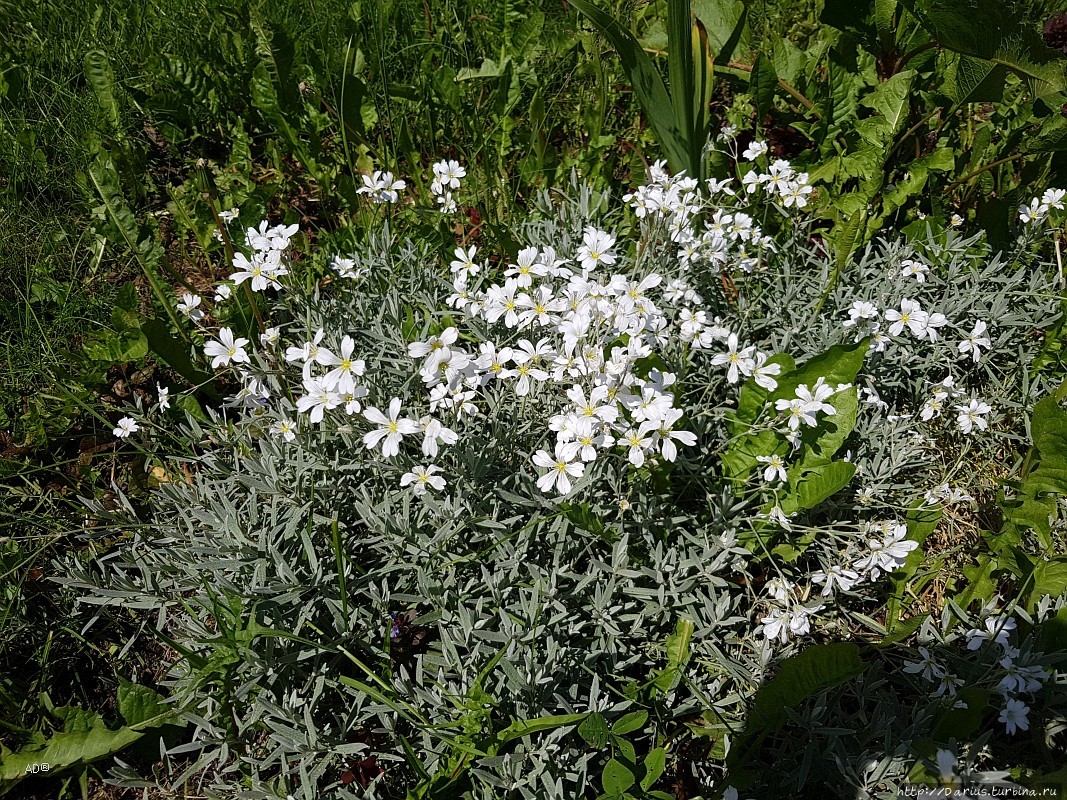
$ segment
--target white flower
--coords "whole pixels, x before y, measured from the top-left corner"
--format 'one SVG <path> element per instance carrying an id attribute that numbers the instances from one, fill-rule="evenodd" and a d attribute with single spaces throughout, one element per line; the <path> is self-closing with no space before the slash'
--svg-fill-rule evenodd
<path id="1" fill-rule="evenodd" d="M 408 345 L 408 355 L 413 358 L 426 357 L 425 367 L 434 370 L 441 361 L 447 361 L 451 354 L 449 347 L 458 340 L 458 330 L 454 327 L 448 327 L 440 335 L 431 336 L 424 342 L 413 342 Z"/>
<path id="2" fill-rule="evenodd" d="M 219 211 L 219 217 L 222 221 L 227 223 L 232 221 L 238 217 L 240 213 L 239 209 L 235 207 L 228 210 Z"/>
<path id="3" fill-rule="evenodd" d="M 276 280 L 277 276 L 288 274 L 288 270 L 280 262 L 280 252 L 271 250 L 265 257 L 255 253 L 250 261 L 243 253 L 235 253 L 232 264 L 236 271 L 230 274 L 229 278 L 236 285 L 240 285 L 248 280 L 253 291 L 263 291 L 269 287 L 277 289 L 281 288 L 281 284 Z"/>
<path id="4" fill-rule="evenodd" d="M 453 430 L 445 426 L 438 420 L 429 416 L 424 416 L 419 421 L 420 428 L 424 431 L 424 438 L 422 448 L 423 454 L 428 457 L 436 457 L 439 451 L 439 443 L 454 444 L 458 441 L 458 434 Z"/>
<path id="5" fill-rule="evenodd" d="M 974 429 L 983 430 L 988 429 L 988 421 L 985 416 L 992 411 L 992 407 L 983 401 L 972 399 L 967 406 L 958 403 L 955 407 L 958 413 L 957 420 L 960 430 L 965 434 L 971 434 Z"/>
<path id="6" fill-rule="evenodd" d="M 767 359 L 767 355 L 764 353 L 757 352 L 756 356 L 755 365 L 752 369 L 751 375 L 757 385 L 769 391 L 774 391 L 777 387 L 777 381 L 771 376 L 780 375 L 782 370 L 782 365 L 778 363 L 770 364 L 766 364 Z"/>
<path id="7" fill-rule="evenodd" d="M 364 418 L 380 427 L 364 435 L 363 442 L 369 448 L 374 448 L 381 444 L 382 456 L 386 458 L 397 455 L 399 451 L 399 445 L 404 435 L 410 435 L 419 432 L 419 424 L 410 418 L 398 419 L 402 403 L 400 397 L 393 397 L 390 402 L 388 410 L 388 416 L 375 407 L 368 407 L 363 412 Z"/>
<path id="8" fill-rule="evenodd" d="M 854 569 L 876 581 L 883 572 L 891 572 L 904 566 L 908 554 L 919 546 L 918 542 L 906 539 L 907 533 L 907 525 L 888 523 L 883 525 L 884 535 L 881 540 L 873 539 L 868 541 L 869 552 L 854 563 Z"/>
<path id="9" fill-rule="evenodd" d="M 778 640 L 783 643 L 787 643 L 789 636 L 789 630 L 790 616 L 789 612 L 781 609 L 773 609 L 769 614 L 760 620 L 762 624 L 760 632 L 769 640 Z"/>
<path id="10" fill-rule="evenodd" d="M 924 283 L 930 270 L 930 267 L 921 262 L 909 259 L 902 261 L 902 268 L 901 275 L 905 277 L 914 277 L 919 284 Z"/>
<path id="11" fill-rule="evenodd" d="M 1021 204 L 1018 208 L 1020 219 L 1025 225 L 1031 222 L 1039 222 L 1046 216 L 1049 210 L 1048 206 L 1043 204 L 1038 198 L 1033 198 L 1028 206 Z"/>
<path id="12" fill-rule="evenodd" d="M 130 417 L 124 417 L 117 422 L 117 427 L 113 429 L 113 435 L 118 438 L 122 439 L 127 438 L 133 433 L 139 430 L 140 427 L 136 420 Z"/>
<path id="13" fill-rule="evenodd" d="M 945 673 L 944 669 L 938 664 L 927 647 L 919 646 L 917 649 L 921 658 L 917 661 L 908 661 L 903 665 L 904 672 L 911 674 L 921 674 L 923 678 L 929 681 L 940 680 Z"/>
<path id="14" fill-rule="evenodd" d="M 473 261 L 477 250 L 476 246 L 472 246 L 466 251 L 459 247 L 455 248 L 454 253 L 454 259 L 450 264 L 450 270 L 455 275 L 460 275 L 467 279 L 476 275 L 480 272 L 481 268 Z"/>
<path id="15" fill-rule="evenodd" d="M 977 629 L 972 629 L 967 632 L 968 641 L 966 646 L 970 650 L 978 650 L 985 641 L 992 641 L 1003 647 L 1009 646 L 1010 634 L 1018 627 L 1014 618 L 1003 616 L 994 616 L 986 619 L 984 623 L 985 630 Z"/>
<path id="16" fill-rule="evenodd" d="M 792 582 L 784 578 L 772 578 L 767 581 L 764 588 L 767 593 L 778 602 L 786 602 L 793 594 L 795 586 Z"/>
<path id="17" fill-rule="evenodd" d="M 583 270 L 588 273 L 601 265 L 613 265 L 616 261 L 615 255 L 610 252 L 615 244 L 615 236 L 590 226 L 584 229 L 583 244 L 577 252 L 577 257 Z"/>
<path id="18" fill-rule="evenodd" d="M 384 172 L 375 170 L 372 175 L 362 174 L 362 180 L 364 185 L 357 190 L 357 194 L 365 194 L 370 196 L 371 200 L 377 203 L 396 203 L 399 199 L 398 191 L 403 191 L 406 187 L 406 181 L 395 179 L 391 172 Z"/>
<path id="19" fill-rule="evenodd" d="M 636 468 L 640 468 L 645 462 L 645 455 L 652 445 L 652 439 L 645 437 L 640 429 L 630 428 L 622 433 L 618 441 L 619 445 L 628 448 L 627 456 L 630 463 Z"/>
<path id="20" fill-rule="evenodd" d="M 356 262 L 354 258 L 345 258 L 339 255 L 335 255 L 331 262 L 331 266 L 338 274 L 342 278 L 353 280 L 363 277 L 367 272 L 367 267 L 357 267 Z"/>
<path id="21" fill-rule="evenodd" d="M 739 373 L 747 376 L 751 375 L 756 366 L 754 355 L 756 349 L 753 345 L 739 350 L 737 334 L 730 333 L 726 341 L 727 352 L 714 355 L 711 360 L 711 365 L 720 366 L 728 365 L 727 380 L 731 383 L 737 383 L 739 379 Z"/>
<path id="22" fill-rule="evenodd" d="M 271 428 L 271 432 L 274 436 L 283 438 L 287 442 L 295 441 L 296 435 L 296 424 L 288 419 L 284 418 L 274 422 Z"/>
<path id="23" fill-rule="evenodd" d="M 1006 695 L 1010 693 L 1021 692 L 1032 693 L 1041 689 L 1044 680 L 1049 677 L 1048 673 L 1039 666 L 1021 666 L 1014 663 L 1012 657 L 1006 656 L 998 662 L 1007 672 L 998 684 L 998 689 Z"/>
<path id="24" fill-rule="evenodd" d="M 217 340 L 210 340 L 205 344 L 204 351 L 206 356 L 212 358 L 212 367 L 227 366 L 233 363 L 250 363 L 250 358 L 243 348 L 249 341 L 244 338 L 235 338 L 231 329 L 227 327 L 220 329 Z"/>
<path id="25" fill-rule="evenodd" d="M 156 385 L 157 389 L 158 404 L 160 410 L 166 410 L 170 408 L 169 395 L 169 389 L 157 383 Z"/>
<path id="26" fill-rule="evenodd" d="M 434 183 L 443 189 L 445 187 L 456 189 L 460 188 L 462 178 L 466 177 L 466 172 L 464 167 L 454 160 L 443 160 L 436 163 L 432 166 L 435 177 Z"/>
<path id="27" fill-rule="evenodd" d="M 981 348 L 990 349 L 991 345 L 990 339 L 984 335 L 987 329 L 987 324 L 981 320 L 977 320 L 974 325 L 972 332 L 963 340 L 958 343 L 958 349 L 962 356 L 970 353 L 975 364 L 979 361 L 982 355 Z"/>
<path id="28" fill-rule="evenodd" d="M 447 481 L 442 477 L 434 474 L 441 471 L 440 467 L 433 465 L 426 466 L 416 465 L 408 472 L 403 475 L 400 480 L 400 486 L 405 487 L 411 484 L 415 495 L 420 496 L 424 495 L 429 488 L 439 491 L 443 490 Z"/>
<path id="29" fill-rule="evenodd" d="M 181 301 L 177 303 L 177 310 L 181 313 L 195 322 L 200 320 L 205 316 L 204 312 L 197 307 L 202 303 L 202 298 L 197 294 L 184 293 L 181 298 Z"/>
<path id="30" fill-rule="evenodd" d="M 653 432 L 653 447 L 658 440 L 660 447 L 660 451 L 664 459 L 671 462 L 675 461 L 677 457 L 677 447 L 674 441 L 678 441 L 687 446 L 692 446 L 696 444 L 696 436 L 692 432 L 683 430 L 677 431 L 672 429 L 672 425 L 684 415 L 681 409 L 670 408 L 661 420 L 651 419 L 642 423 L 639 429 L 639 436 L 649 432 Z"/>
<path id="31" fill-rule="evenodd" d="M 335 367 L 326 374 L 323 380 L 342 394 L 355 392 L 355 377 L 365 375 L 365 364 L 363 360 L 353 359 L 355 344 L 354 340 L 346 334 L 342 339 L 339 356 L 323 348 L 319 361 L 322 365 Z"/>
<path id="32" fill-rule="evenodd" d="M 814 409 L 810 407 L 806 401 L 798 398 L 788 399 L 782 398 L 775 401 L 775 408 L 780 412 L 785 412 L 789 429 L 796 432 L 802 423 L 809 426 L 814 426 L 818 424 Z"/>
<path id="33" fill-rule="evenodd" d="M 532 460 L 535 465 L 550 470 L 537 480 L 537 486 L 543 492 L 547 493 L 555 489 L 561 496 L 569 493 L 571 489 L 571 478 L 580 478 L 584 473 L 585 465 L 581 462 L 576 462 L 566 457 L 565 444 L 557 441 L 554 456 L 543 450 L 539 450 L 532 456 Z"/>
<path id="34" fill-rule="evenodd" d="M 302 413 L 308 413 L 311 423 L 318 423 L 322 421 L 325 411 L 334 409 L 342 403 L 342 396 L 334 390 L 334 385 L 323 378 L 314 378 L 308 377 L 303 380 L 304 394 L 296 400 L 297 409 Z"/>
<path id="35" fill-rule="evenodd" d="M 939 775 L 938 776 L 942 786 L 956 786 L 958 777 L 955 772 L 957 761 L 955 754 L 948 750 L 944 749 L 938 749 L 936 753 L 936 761 Z"/>
<path id="36" fill-rule="evenodd" d="M 807 404 L 810 410 L 823 413 L 831 416 L 836 414 L 836 408 L 832 405 L 824 402 L 837 392 L 845 390 L 849 386 L 839 386 L 836 390 L 825 383 L 821 376 L 811 390 L 804 384 L 799 384 L 795 391 L 796 397 Z"/>
<path id="37" fill-rule="evenodd" d="M 1055 188 L 1049 188 L 1043 194 L 1041 200 L 1041 205 L 1050 209 L 1054 208 L 1060 210 L 1064 210 L 1064 198 L 1067 197 L 1067 191 Z"/>
<path id="38" fill-rule="evenodd" d="M 1029 727 L 1028 716 L 1030 709 L 1023 701 L 1015 699 L 1008 699 L 1005 704 L 999 715 L 998 720 L 1005 725 L 1005 729 L 1008 734 L 1015 734 L 1017 730 L 1027 731 Z"/>
<path id="39" fill-rule="evenodd" d="M 768 152 L 768 146 L 766 142 L 758 140 L 754 140 L 742 153 L 742 157 L 749 161 L 754 161 L 760 156 Z"/>
<path id="40" fill-rule="evenodd" d="M 877 318 L 879 314 L 877 306 L 870 302 L 864 301 L 855 301 L 848 311 L 849 319 L 843 323 L 843 327 L 852 327 Z"/>
<path id="41" fill-rule="evenodd" d="M 925 334 L 929 314 L 921 309 L 920 304 L 913 300 L 905 298 L 900 302 L 900 310 L 888 309 L 885 313 L 885 319 L 891 323 L 889 331 L 891 335 L 896 336 L 903 332 L 904 327 L 908 327 L 914 336 L 921 337 Z"/>
<path id="42" fill-rule="evenodd" d="M 825 597 L 832 595 L 835 587 L 847 592 L 863 580 L 857 572 L 838 565 L 833 565 L 828 572 L 818 571 L 812 573 L 811 579 L 814 583 L 823 585 L 824 587 L 820 594 Z"/>
<path id="43" fill-rule="evenodd" d="M 215 304 L 219 304 L 230 298 L 232 294 L 232 288 L 229 284 L 223 283 L 216 286 L 214 300 Z"/>
<path id="44" fill-rule="evenodd" d="M 962 226 L 964 222 L 964 218 L 957 213 L 953 213 L 950 218 L 949 224 L 951 228 L 958 228 Z"/>
<path id="45" fill-rule="evenodd" d="M 782 457 L 776 454 L 768 456 L 757 456 L 756 460 L 767 465 L 762 476 L 765 482 L 772 482 L 776 480 L 783 482 L 787 480 L 787 475 L 785 463 Z"/>
<path id="46" fill-rule="evenodd" d="M 278 343 L 280 339 L 280 327 L 267 327 L 264 332 L 260 334 L 260 341 L 262 346 L 267 347 L 272 347 Z"/>
<path id="47" fill-rule="evenodd" d="M 821 605 L 811 609 L 804 607 L 794 609 L 790 614 L 788 625 L 789 633 L 795 636 L 807 635 L 810 631 L 810 618 L 818 611 L 825 607 Z"/>
<path id="48" fill-rule="evenodd" d="M 927 338 L 932 342 L 936 342 L 938 337 L 937 331 L 948 324 L 948 319 L 942 314 L 938 312 L 930 312 L 928 315 L 924 335 Z"/>

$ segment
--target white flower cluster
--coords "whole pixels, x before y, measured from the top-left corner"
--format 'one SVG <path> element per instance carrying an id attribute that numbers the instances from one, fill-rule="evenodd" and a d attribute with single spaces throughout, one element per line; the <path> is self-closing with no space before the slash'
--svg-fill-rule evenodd
<path id="1" fill-rule="evenodd" d="M 821 597 L 830 599 L 837 590 L 848 592 L 861 583 L 875 580 L 904 566 L 908 554 L 918 547 L 918 543 L 907 539 L 907 526 L 889 521 L 867 523 L 867 531 L 876 535 L 867 539 L 864 551 L 847 566 L 833 565 L 827 571 L 819 570 L 810 574 L 812 583 L 822 586 Z M 775 606 L 761 621 L 760 631 L 768 640 L 786 643 L 790 638 L 810 633 L 810 618 L 817 612 L 824 609 L 824 605 L 801 604 L 796 600 L 796 585 L 784 578 L 768 581 L 765 587 L 772 599 L 783 606 Z"/>
<path id="2" fill-rule="evenodd" d="M 841 324 L 847 329 L 855 329 L 856 341 L 866 337 L 871 337 L 871 347 L 874 352 L 884 352 L 893 341 L 907 331 L 919 341 L 938 342 L 938 331 L 951 323 L 942 313 L 925 311 L 919 302 L 909 297 L 899 301 L 899 308 L 888 307 L 883 314 L 873 302 L 856 300 L 848 310 L 848 319 Z M 967 402 L 954 405 L 959 430 L 966 435 L 987 429 L 992 406 L 980 399 L 972 398 Z M 961 358 L 969 358 L 974 365 L 981 361 L 984 352 L 992 348 L 987 322 L 976 319 L 972 328 L 957 344 L 955 349 Z M 954 387 L 954 380 L 950 374 L 943 382 L 934 386 L 932 393 L 919 411 L 920 420 L 929 421 L 941 415 L 950 400 L 963 395 Z M 905 260 L 904 274 L 926 275 L 930 268 L 920 269 L 917 261 Z M 884 407 L 875 390 L 866 390 L 867 403 Z M 888 324 L 888 331 L 882 330 L 882 319 Z"/>
<path id="3" fill-rule="evenodd" d="M 1046 219 L 1052 210 L 1064 211 L 1064 201 L 1067 196 L 1067 190 L 1051 188 L 1044 191 L 1041 197 L 1033 197 L 1029 204 L 1019 205 L 1018 210 L 1021 221 L 1026 224 L 1038 223 Z"/>
<path id="4" fill-rule="evenodd" d="M 290 273 L 283 259 L 285 251 L 289 247 L 292 236 L 299 230 L 298 225 L 268 227 L 268 223 L 264 220 L 258 228 L 249 228 L 246 232 L 246 243 L 251 251 L 250 258 L 239 252 L 234 254 L 232 265 L 235 270 L 229 277 L 236 287 L 249 280 L 252 291 L 263 291 L 268 288 L 281 289 L 278 278 Z"/>
<path id="5" fill-rule="evenodd" d="M 1018 627 L 1016 620 L 1010 616 L 994 615 L 986 618 L 982 628 L 973 628 L 966 632 L 967 650 L 978 651 L 989 642 L 1000 649 L 998 661 L 999 669 L 993 677 L 1000 677 L 995 688 L 1005 701 L 998 718 L 1008 734 L 1028 730 L 1030 707 L 1015 695 L 1034 693 L 1041 690 L 1050 673 L 1030 659 L 1022 659 L 1021 650 L 1011 644 L 1011 635 Z M 964 681 L 948 670 L 927 647 L 919 646 L 919 660 L 905 662 L 904 669 L 907 673 L 919 675 L 924 679 L 938 684 L 934 696 L 955 698 Z M 956 705 L 964 707 L 958 700 Z"/>
<path id="6" fill-rule="evenodd" d="M 440 208 L 443 213 L 455 213 L 458 207 L 452 193 L 461 187 L 461 181 L 467 174 L 465 168 L 454 160 L 443 160 L 432 165 L 432 169 L 434 177 L 431 183 L 430 190 Z"/>
<path id="7" fill-rule="evenodd" d="M 362 174 L 363 186 L 356 190 L 358 194 L 367 195 L 374 202 L 380 204 L 385 203 L 394 204 L 399 201 L 399 192 L 405 190 L 407 185 L 404 180 L 396 179 L 391 172 L 376 170 L 371 174 Z"/>
<path id="8" fill-rule="evenodd" d="M 703 217 L 704 201 L 699 192 L 699 181 L 681 175 L 671 176 L 666 173 L 661 162 L 656 162 L 650 170 L 650 182 L 623 196 L 623 200 L 629 204 L 639 219 L 665 224 L 672 240 L 679 246 L 678 256 L 684 269 L 699 263 L 722 266 L 730 262 L 749 272 L 757 265 L 756 254 L 749 250 L 774 249 L 772 238 L 765 236 L 749 214 L 736 210 L 731 213 L 723 209 L 716 209 L 700 229 L 697 224 Z M 730 180 L 712 181 L 708 183 L 709 193 L 735 196 Z"/>

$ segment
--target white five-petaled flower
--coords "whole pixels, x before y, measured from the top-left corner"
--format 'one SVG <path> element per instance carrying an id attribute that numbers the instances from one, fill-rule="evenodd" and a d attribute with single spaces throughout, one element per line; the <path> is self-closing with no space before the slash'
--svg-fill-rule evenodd
<path id="1" fill-rule="evenodd" d="M 304 394 L 296 400 L 297 409 L 302 413 L 308 413 L 311 423 L 318 423 L 322 421 L 325 412 L 338 407 L 343 401 L 341 394 L 334 390 L 334 384 L 323 378 L 306 377 L 303 381 Z"/>
<path id="2" fill-rule="evenodd" d="M 356 385 L 355 378 L 365 373 L 365 364 L 363 360 L 353 359 L 355 344 L 354 340 L 346 334 L 342 339 L 339 356 L 325 350 L 319 363 L 334 367 L 324 376 L 324 380 L 342 394 L 354 393 Z"/>
<path id="3" fill-rule="evenodd" d="M 212 367 L 227 366 L 231 364 L 250 363 L 250 358 L 243 348 L 248 344 L 248 340 L 244 338 L 235 338 L 231 329 L 227 327 L 219 329 L 218 340 L 209 340 L 205 345 L 204 349 L 205 355 L 212 358 Z"/>
<path id="4" fill-rule="evenodd" d="M 1017 730 L 1025 731 L 1029 729 L 1029 725 L 1028 716 L 1030 709 L 1023 701 L 1015 699 L 1007 699 L 1005 705 L 999 715 L 998 720 L 1005 725 L 1005 729 L 1008 734 L 1015 734 Z"/>
<path id="5" fill-rule="evenodd" d="M 287 442 L 295 441 L 296 435 L 296 424 L 287 418 L 283 418 L 274 422 L 270 430 L 274 436 L 283 438 Z"/>
<path id="6" fill-rule="evenodd" d="M 741 374 L 747 376 L 751 375 L 756 366 L 754 355 L 756 349 L 753 345 L 740 349 L 737 334 L 730 333 L 726 342 L 727 352 L 714 354 L 710 363 L 715 366 L 728 366 L 727 379 L 730 383 L 737 383 Z"/>
<path id="7" fill-rule="evenodd" d="M 876 539 L 868 540 L 869 551 L 866 555 L 856 560 L 853 566 L 856 571 L 876 581 L 883 572 L 888 573 L 903 567 L 908 554 L 919 546 L 917 541 L 907 539 L 907 525 L 890 523 L 882 525 L 884 535 L 881 540 Z"/>
<path id="8" fill-rule="evenodd" d="M 398 191 L 403 191 L 407 185 L 405 181 L 395 179 L 391 172 L 384 172 L 375 170 L 372 175 L 362 174 L 362 181 L 364 185 L 357 190 L 357 194 L 367 194 L 375 203 L 396 203 L 399 199 Z"/>
<path id="9" fill-rule="evenodd" d="M 742 153 L 742 157 L 749 161 L 754 161 L 760 156 L 768 152 L 768 146 L 765 141 L 755 140 L 748 145 Z"/>
<path id="10" fill-rule="evenodd" d="M 658 442 L 660 446 L 660 451 L 664 459 L 671 462 L 675 461 L 677 457 L 677 448 L 676 441 L 688 446 L 696 445 L 696 435 L 689 431 L 681 430 L 673 430 L 672 427 L 683 415 L 682 409 L 670 408 L 661 419 L 652 418 L 642 423 L 639 428 L 639 436 L 649 433 L 653 433 L 653 447 Z"/>
<path id="11" fill-rule="evenodd" d="M 979 400 L 971 399 L 968 405 L 957 404 L 955 407 L 958 413 L 957 420 L 960 430 L 965 434 L 971 434 L 974 429 L 983 430 L 988 429 L 988 421 L 986 417 L 992 410 L 991 405 Z"/>
<path id="12" fill-rule="evenodd" d="M 424 495 L 429 487 L 439 492 L 446 486 L 446 479 L 434 473 L 440 472 L 441 468 L 436 465 L 416 465 L 408 472 L 403 475 L 400 480 L 400 487 L 411 485 L 415 495 L 420 496 Z"/>
<path id="13" fill-rule="evenodd" d="M 450 270 L 452 274 L 462 276 L 467 279 L 476 275 L 480 272 L 481 268 L 473 260 L 478 249 L 473 245 L 465 251 L 460 247 L 455 248 L 454 253 L 454 259 L 450 264 Z"/>
<path id="14" fill-rule="evenodd" d="M 891 335 L 898 336 L 906 326 L 914 336 L 921 338 L 925 333 L 929 317 L 928 313 L 922 310 L 919 302 L 906 298 L 900 302 L 900 311 L 890 308 L 885 313 L 885 319 L 891 323 L 889 331 Z"/>
<path id="15" fill-rule="evenodd" d="M 136 420 L 130 417 L 124 417 L 118 421 L 117 426 L 113 430 L 113 435 L 118 438 L 122 439 L 127 438 L 133 433 L 139 430 L 140 427 Z"/>
<path id="16" fill-rule="evenodd" d="M 924 283 L 930 270 L 929 266 L 916 260 L 910 259 L 905 259 L 902 263 L 901 275 L 905 277 L 914 277 L 919 284 Z"/>
<path id="17" fill-rule="evenodd" d="M 425 367 L 433 371 L 442 360 L 448 360 L 450 356 L 450 347 L 458 340 L 458 330 L 454 327 L 448 327 L 438 335 L 431 336 L 424 342 L 413 342 L 408 345 L 408 353 L 410 357 L 415 358 L 426 357 Z"/>
<path id="18" fill-rule="evenodd" d="M 974 325 L 972 332 L 964 339 L 958 343 L 958 347 L 961 357 L 970 354 L 976 364 L 981 358 L 981 348 L 990 349 L 991 345 L 990 339 L 985 335 L 987 328 L 987 323 L 981 320 L 977 320 Z"/>
<path id="19" fill-rule="evenodd" d="M 938 663 L 927 647 L 919 646 L 917 649 L 920 656 L 919 660 L 905 662 L 903 668 L 905 673 L 914 674 L 921 674 L 924 679 L 930 681 L 940 680 L 944 676 L 945 671 Z"/>
<path id="20" fill-rule="evenodd" d="M 399 419 L 402 403 L 400 397 L 393 397 L 390 402 L 387 415 L 375 407 L 368 407 L 363 412 L 364 418 L 380 427 L 365 434 L 363 438 L 364 444 L 369 448 L 374 448 L 381 445 L 382 456 L 387 458 L 399 454 L 399 445 L 404 435 L 410 435 L 418 432 L 420 427 L 418 422 L 409 418 Z"/>
<path id="21" fill-rule="evenodd" d="M 757 461 L 767 465 L 762 476 L 765 482 L 772 482 L 776 480 L 783 482 L 787 480 L 787 475 L 785 462 L 781 455 L 773 454 L 769 456 L 756 456 Z"/>
<path id="22" fill-rule="evenodd" d="M 572 487 L 571 478 L 580 478 L 584 475 L 585 464 L 567 457 L 566 443 L 557 441 L 555 448 L 555 455 L 551 455 L 545 450 L 539 450 L 532 456 L 532 460 L 535 465 L 550 470 L 537 480 L 537 486 L 543 492 L 547 493 L 555 489 L 561 496 L 569 493 Z"/>
<path id="23" fill-rule="evenodd" d="M 615 244 L 615 237 L 609 233 L 601 231 L 591 226 L 584 229 L 583 242 L 577 253 L 577 258 L 583 270 L 589 272 L 602 265 L 613 265 L 616 261 L 616 257 L 611 251 Z"/>
<path id="24" fill-rule="evenodd" d="M 201 304 L 202 299 L 199 295 L 188 293 L 184 293 L 177 305 L 177 310 L 195 322 L 203 318 L 205 313 L 197 307 Z"/>
<path id="25" fill-rule="evenodd" d="M 877 319 L 879 311 L 876 305 L 867 301 L 855 301 L 848 311 L 849 319 L 843 323 L 843 327 L 853 327 Z"/>
<path id="26" fill-rule="evenodd" d="M 170 408 L 169 393 L 169 388 L 165 387 L 158 383 L 156 383 L 157 389 L 158 405 L 160 410 L 166 410 Z"/>
<path id="27" fill-rule="evenodd" d="M 835 586 L 844 591 L 849 591 L 862 580 L 861 576 L 853 570 L 837 565 L 832 565 L 828 571 L 817 571 L 810 574 L 813 582 L 824 586 L 820 594 L 825 597 L 830 596 L 835 591 Z"/>
<path id="28" fill-rule="evenodd" d="M 969 650 L 978 650 L 985 641 L 993 641 L 1002 647 L 1009 646 L 1010 635 L 1017 627 L 1016 619 L 1006 616 L 991 616 L 984 621 L 984 629 L 972 629 L 967 632 L 968 641 L 967 646 Z"/>

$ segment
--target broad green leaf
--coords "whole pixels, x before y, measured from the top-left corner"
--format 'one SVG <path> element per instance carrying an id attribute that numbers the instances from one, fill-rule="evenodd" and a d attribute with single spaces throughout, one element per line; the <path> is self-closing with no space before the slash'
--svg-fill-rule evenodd
<path id="1" fill-rule="evenodd" d="M 99 104 L 112 128 L 117 132 L 122 130 L 122 122 L 119 106 L 116 96 L 117 85 L 108 55 L 103 50 L 91 50 L 85 54 L 83 62 L 85 76 L 95 95 Z"/>
<path id="2" fill-rule="evenodd" d="M 606 763 L 602 776 L 602 782 L 605 790 L 608 794 L 618 796 L 632 787 L 636 783 L 636 778 L 632 769 L 613 757 Z"/>
<path id="3" fill-rule="evenodd" d="M 789 480 L 789 491 L 781 499 L 781 507 L 787 515 L 802 509 L 813 508 L 845 487 L 855 474 L 856 468 L 854 464 L 844 461 L 836 461 L 799 472 L 795 477 L 790 469 Z"/>
<path id="4" fill-rule="evenodd" d="M 639 709 L 638 711 L 630 712 L 621 717 L 612 724 L 611 729 L 611 733 L 617 736 L 622 736 L 633 732 L 642 729 L 648 720 L 648 712 Z"/>
<path id="5" fill-rule="evenodd" d="M 749 86 L 757 116 L 757 121 L 762 123 L 763 117 L 772 109 L 773 96 L 778 84 L 778 79 L 772 61 L 760 52 L 757 56 L 752 69 Z"/>
<path id="6" fill-rule="evenodd" d="M 778 673 L 758 690 L 753 701 L 752 715 L 764 724 L 776 726 L 785 721 L 787 708 L 792 708 L 819 691 L 839 685 L 859 675 L 865 669 L 857 644 L 837 642 L 833 643 L 814 645 L 785 660 Z"/>
<path id="7" fill-rule="evenodd" d="M 133 683 L 119 676 L 118 709 L 120 714 L 128 725 L 139 725 L 154 720 L 159 720 L 175 717 L 175 711 L 162 695 L 149 687 Z"/>
<path id="8" fill-rule="evenodd" d="M 890 129 L 894 133 L 899 130 L 907 118 L 910 105 L 911 88 L 916 74 L 915 70 L 905 70 L 894 75 L 888 80 L 880 84 L 868 95 L 860 100 L 861 104 L 878 112 L 887 123 Z"/>
<path id="9" fill-rule="evenodd" d="M 692 0 L 692 11 L 706 29 L 712 55 L 716 64 L 725 64 L 732 59 L 736 51 L 746 52 L 749 44 L 748 13 L 747 4 L 741 0 Z"/>
<path id="10" fill-rule="evenodd" d="M 643 767 L 644 765 L 645 773 L 640 782 L 640 786 L 643 791 L 649 791 L 665 770 L 666 762 L 666 752 L 664 748 L 659 747 L 650 751 L 644 760 Z"/>
<path id="11" fill-rule="evenodd" d="M 591 747 L 598 748 L 604 747 L 607 743 L 609 739 L 609 728 L 606 720 L 602 714 L 598 712 L 594 712 L 587 717 L 578 727 L 578 732 L 582 737 Z"/>

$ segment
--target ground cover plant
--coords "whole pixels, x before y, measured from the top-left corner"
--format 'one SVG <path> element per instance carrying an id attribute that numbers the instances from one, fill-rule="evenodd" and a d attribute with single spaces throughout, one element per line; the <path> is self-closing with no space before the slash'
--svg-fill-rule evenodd
<path id="1" fill-rule="evenodd" d="M 96 32 L 78 68 L 100 126 L 65 156 L 84 159 L 77 181 L 62 183 L 55 144 L 39 141 L 27 117 L 5 113 L 21 168 L 7 184 L 23 216 L 48 208 L 56 233 L 21 251 L 27 268 L 15 319 L 49 343 L 79 313 L 107 316 L 88 337 L 44 350 L 56 395 L 27 402 L 6 454 L 8 530 L 0 790 L 14 796 L 352 797 L 895 797 L 906 786 L 1062 790 L 1065 632 L 1063 301 L 1061 156 L 1062 18 L 1022 6 L 995 40 L 967 40 L 967 19 L 951 3 L 880 6 L 859 26 L 830 4 L 806 11 L 725 3 L 504 9 L 488 17 L 446 4 L 339 7 L 299 34 L 286 7 L 223 9 L 202 23 L 215 63 L 150 42 L 170 29 L 136 16 L 112 29 L 99 9 L 86 24 L 116 39 L 148 34 L 125 64 Z M 24 40 L 4 92 L 33 99 L 39 53 Z M 414 20 L 419 47 L 398 47 L 395 21 Z M 71 269 L 51 275 L 37 253 L 67 254 Z M 54 23 L 44 14 L 23 25 L 23 35 Z M 53 212 L 66 184 L 69 219 Z M 156 155 L 128 127 L 136 119 Z"/>

